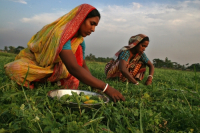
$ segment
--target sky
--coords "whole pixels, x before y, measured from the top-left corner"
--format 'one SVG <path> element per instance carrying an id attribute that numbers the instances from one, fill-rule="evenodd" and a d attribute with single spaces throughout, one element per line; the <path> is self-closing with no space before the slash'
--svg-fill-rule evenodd
<path id="1" fill-rule="evenodd" d="M 128 41 L 131 36 L 141 33 L 147 35 L 150 39 L 149 45 L 145 51 L 146 54 L 151 61 L 158 58 L 164 61 L 166 57 L 173 62 L 176 62 L 183 65 L 189 63 L 189 64 L 200 63 L 200 22 L 200 0 L 97 0 L 99 1 L 93 0 L 0 0 L 0 49 L 4 49 L 5 46 L 12 46 L 16 47 L 19 46 L 27 47 L 27 43 L 31 38 L 35 34 L 44 26 L 54 21 L 68 12 L 78 5 L 85 3 L 89 4 L 97 8 L 101 15 L 100 21 L 94 32 L 89 36 L 85 37 L 86 49 L 86 55 L 92 54 L 98 57 L 111 57 L 122 47 L 128 45 Z"/>

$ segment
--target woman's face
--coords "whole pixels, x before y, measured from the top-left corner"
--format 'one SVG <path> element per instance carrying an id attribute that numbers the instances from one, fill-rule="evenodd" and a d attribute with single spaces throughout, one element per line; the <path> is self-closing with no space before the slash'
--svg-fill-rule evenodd
<path id="1" fill-rule="evenodd" d="M 149 41 L 144 41 L 144 42 L 139 44 L 139 45 L 136 46 L 136 50 L 139 55 L 141 55 L 145 50 L 147 46 L 148 48 Z"/>
<path id="2" fill-rule="evenodd" d="M 95 27 L 97 26 L 99 21 L 99 17 L 97 15 L 96 17 L 88 18 L 85 20 L 84 21 L 81 25 L 79 29 L 79 34 L 83 37 L 85 37 L 89 35 L 93 32 L 95 31 Z"/>

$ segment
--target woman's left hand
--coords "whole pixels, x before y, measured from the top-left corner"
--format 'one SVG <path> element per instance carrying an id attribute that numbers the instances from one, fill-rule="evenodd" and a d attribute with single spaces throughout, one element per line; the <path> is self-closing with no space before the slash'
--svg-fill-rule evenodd
<path id="1" fill-rule="evenodd" d="M 145 85 L 150 85 L 151 84 L 153 79 L 154 67 L 150 60 L 147 62 L 147 66 L 149 67 L 149 75 L 145 83 Z"/>
<path id="2" fill-rule="evenodd" d="M 152 80 L 148 80 L 148 78 L 145 83 L 145 85 L 150 85 L 152 82 Z"/>

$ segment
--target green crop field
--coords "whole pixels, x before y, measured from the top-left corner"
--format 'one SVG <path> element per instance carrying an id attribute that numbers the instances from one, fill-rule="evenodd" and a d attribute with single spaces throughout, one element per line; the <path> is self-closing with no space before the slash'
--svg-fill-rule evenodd
<path id="1" fill-rule="evenodd" d="M 36 84 L 34 89 L 32 90 L 19 86 L 5 75 L 4 66 L 5 64 L 14 60 L 15 54 L 0 53 L 0 133 L 9 132 L 32 132 L 36 133 L 40 132 L 65 133 L 67 132 L 72 133 L 78 132 L 83 133 L 129 133 L 161 133 L 165 132 L 172 133 L 195 133 L 200 132 L 200 73 L 198 72 L 172 70 L 168 69 L 155 69 L 153 84 L 148 86 L 143 85 L 148 74 L 147 72 L 144 79 L 138 86 L 136 86 L 130 83 L 126 83 L 118 82 L 118 80 L 105 80 L 104 69 L 105 63 L 93 62 L 87 62 L 92 74 L 96 77 L 104 81 L 118 90 L 123 94 L 127 101 L 114 103 L 111 100 L 108 104 L 104 104 L 98 109 L 87 109 L 73 110 L 66 106 L 64 106 L 57 100 L 52 100 L 47 96 L 47 92 L 55 89 L 59 89 L 59 87 L 50 83 L 40 84 Z M 90 87 L 82 83 L 81 82 L 79 89 L 82 90 L 88 90 L 93 91 Z"/>

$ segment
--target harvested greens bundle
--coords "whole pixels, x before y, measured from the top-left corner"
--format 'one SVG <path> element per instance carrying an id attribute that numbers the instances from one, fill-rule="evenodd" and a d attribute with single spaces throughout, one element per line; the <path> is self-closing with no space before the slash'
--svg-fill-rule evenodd
<path id="1" fill-rule="evenodd" d="M 70 102 L 77 103 L 79 102 L 81 104 L 93 104 L 100 103 L 104 100 L 100 97 L 102 96 L 94 95 L 85 95 L 85 94 L 84 92 L 79 93 L 81 94 L 77 94 L 77 93 L 72 91 L 72 93 L 71 91 L 72 95 L 67 94 L 62 96 L 60 99 L 61 102 L 64 103 Z"/>

